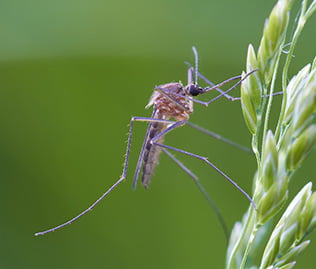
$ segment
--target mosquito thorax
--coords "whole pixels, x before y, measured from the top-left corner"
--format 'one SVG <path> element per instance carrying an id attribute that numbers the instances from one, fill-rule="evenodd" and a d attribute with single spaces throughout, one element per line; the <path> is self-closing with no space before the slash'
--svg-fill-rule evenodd
<path id="1" fill-rule="evenodd" d="M 191 96 L 196 96 L 202 93 L 203 93 L 204 89 L 201 87 L 200 87 L 196 84 L 189 84 L 191 85 L 186 86 L 185 91 L 186 89 L 187 94 Z"/>

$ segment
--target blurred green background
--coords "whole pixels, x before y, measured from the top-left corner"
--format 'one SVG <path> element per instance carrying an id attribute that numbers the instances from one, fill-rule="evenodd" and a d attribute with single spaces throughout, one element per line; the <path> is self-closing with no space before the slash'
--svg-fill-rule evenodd
<path id="1" fill-rule="evenodd" d="M 0 124 L 1 128 L 0 173 L 1 177 L 0 268 L 223 268 L 226 248 L 225 238 L 216 217 L 190 178 L 165 156 L 162 156 L 148 192 L 140 186 L 136 191 L 131 191 L 131 181 L 139 150 L 146 127 L 144 123 L 136 123 L 128 179 L 92 212 L 70 226 L 42 237 L 34 237 L 34 233 L 64 222 L 86 208 L 107 188 L 119 178 L 123 162 L 130 116 L 149 116 L 151 112 L 144 109 L 155 85 L 181 80 L 186 81 L 186 61 L 193 61 L 191 46 L 196 46 L 200 54 L 200 71 L 215 83 L 240 73 L 244 69 L 247 46 L 251 41 L 257 48 L 261 35 L 264 21 L 276 1 L 213 1 L 199 0 L 125 1 L 77 0 L 35 1 L 2 0 L 0 6 Z M 166 143 L 206 156 L 249 192 L 255 165 L 254 157 L 185 126 L 168 135 Z M 243 122 L 239 104 L 220 100 L 208 108 L 196 107 L 191 121 L 244 145 L 250 145 L 250 136 Z M 218 205 L 230 228 L 242 215 L 248 205 L 247 200 L 218 174 L 199 161 L 176 155 L 195 172 Z M 311 18 L 298 45 L 291 69 L 292 74 L 312 60 L 315 54 L 315 18 Z M 291 196 L 308 181 L 315 180 L 314 169 L 315 152 L 313 153 L 291 183 Z M 300 256 L 297 268 L 311 268 L 316 247 L 316 241 Z"/>

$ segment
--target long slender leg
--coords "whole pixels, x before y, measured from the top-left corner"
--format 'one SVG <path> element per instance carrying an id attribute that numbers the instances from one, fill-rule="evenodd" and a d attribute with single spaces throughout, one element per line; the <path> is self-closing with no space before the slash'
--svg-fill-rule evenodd
<path id="1" fill-rule="evenodd" d="M 198 72 L 198 77 L 205 81 L 208 84 L 212 87 L 216 86 L 215 84 L 210 81 L 204 76 Z M 218 87 L 217 87 L 214 89 L 220 93 L 221 93 L 225 92 L 222 90 Z M 231 98 L 235 98 L 229 95 L 225 94 L 224 94 L 225 97 L 229 99 Z"/>
<path id="2" fill-rule="evenodd" d="M 155 142 L 159 137 L 163 136 L 167 133 L 180 126 L 186 123 L 186 121 L 179 121 L 170 126 L 153 138 L 151 141 L 152 144 L 158 146 L 181 153 L 182 153 L 189 156 L 194 157 L 201 160 L 210 166 L 227 180 L 239 190 L 251 203 L 256 210 L 256 205 L 252 199 L 239 185 L 223 172 L 212 163 L 211 162 L 207 160 L 207 158 L 202 156 L 173 147 Z"/>
<path id="3" fill-rule="evenodd" d="M 227 243 L 229 239 L 229 235 L 228 231 L 227 226 L 224 219 L 219 210 L 214 202 L 208 194 L 201 183 L 199 181 L 197 176 L 192 172 L 179 160 L 166 149 L 164 147 L 162 150 L 182 169 L 191 177 L 203 195 L 207 200 L 209 204 L 212 208 L 215 213 L 220 224 L 221 225 L 225 235 L 227 241 Z"/>
<path id="4" fill-rule="evenodd" d="M 217 96 L 213 98 L 209 101 L 207 102 L 200 101 L 198 100 L 194 100 L 199 102 L 198 103 L 202 104 L 206 106 L 210 105 L 209 104 L 226 95 L 234 89 L 239 85 L 240 85 L 242 81 L 243 81 L 250 75 L 256 71 L 257 71 L 256 69 L 252 71 L 251 71 L 246 74 L 236 83 L 230 88 L 227 90 L 221 93 Z M 217 85 L 211 88 L 206 90 L 205 92 L 211 91 L 211 90 L 215 89 L 215 88 Z M 236 77 L 233 79 L 237 78 L 239 77 Z M 218 85 L 220 85 L 219 83 Z"/>
<path id="5" fill-rule="evenodd" d="M 129 157 L 131 145 L 133 129 L 133 124 L 135 121 L 150 122 L 174 123 L 174 121 L 162 120 L 150 118 L 142 117 L 133 117 L 130 122 L 129 134 L 128 139 L 126 150 L 124 165 L 121 177 L 109 188 L 92 204 L 86 209 L 76 216 L 68 221 L 62 224 L 47 230 L 40 232 L 35 233 L 35 236 L 42 235 L 46 234 L 47 233 L 55 231 L 68 225 L 74 222 L 84 215 L 88 213 L 90 211 L 97 205 L 112 191 L 126 178 L 127 171 L 128 167 Z"/>
<path id="6" fill-rule="evenodd" d="M 220 135 L 216 133 L 205 129 L 201 127 L 190 122 L 187 122 L 187 126 L 188 125 L 196 129 L 213 137 L 224 142 L 242 150 L 247 152 L 251 152 L 251 150 L 249 148 L 239 144 L 233 141 L 223 137 Z"/>
<path id="7" fill-rule="evenodd" d="M 198 71 L 198 77 L 200 78 L 208 84 L 214 89 L 217 91 L 229 100 L 233 101 L 237 100 L 236 98 L 229 95 L 223 92 L 226 92 L 224 91 L 219 88 L 220 86 L 218 87 L 204 76 L 200 73 Z M 240 76 L 237 76 L 233 78 L 238 79 L 242 77 Z"/>
<path id="8" fill-rule="evenodd" d="M 229 100 L 232 101 L 237 101 L 241 100 L 241 97 L 234 97 L 230 95 L 229 95 L 224 91 L 217 87 L 216 88 L 214 87 L 218 85 L 216 85 L 210 81 L 204 76 L 202 74 L 198 73 L 198 77 L 199 77 L 203 80 L 208 84 L 212 86 L 212 89 L 214 89 L 221 93 L 221 94 Z M 284 93 L 281 91 L 279 92 L 277 92 L 273 93 L 273 96 L 281 95 Z M 265 98 L 263 97 L 268 97 L 271 95 L 263 95 L 260 97 Z M 238 77 L 237 75 L 237 77 L 233 77 L 237 79 Z M 240 76 L 239 76 L 240 79 L 242 77 Z"/>

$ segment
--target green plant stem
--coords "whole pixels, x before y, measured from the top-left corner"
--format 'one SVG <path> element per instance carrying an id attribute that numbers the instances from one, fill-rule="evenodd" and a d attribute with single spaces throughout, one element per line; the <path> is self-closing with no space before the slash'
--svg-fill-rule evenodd
<path id="1" fill-rule="evenodd" d="M 238 268 L 242 269 L 245 267 L 249 252 L 254 241 L 257 232 L 260 226 L 256 221 L 256 212 L 253 208 L 249 214 L 247 223 L 243 233 L 236 247 L 237 248 L 244 238 L 246 234 L 250 234 L 240 267 Z M 263 134 L 262 145 L 262 149 L 264 143 L 268 127 L 269 114 L 271 109 L 272 103 L 272 96 L 276 78 L 279 61 L 281 53 L 279 52 L 277 59 L 276 67 L 273 74 L 270 89 L 270 95 L 265 116 Z M 258 134 L 262 123 L 262 115 L 260 115 L 258 122 L 258 128 L 256 133 L 252 139 L 252 147 L 256 157 L 257 162 L 259 169 L 261 167 L 260 161 L 261 159 L 258 147 L 258 142 L 259 138 Z M 266 105 L 266 101 L 265 100 L 262 105 L 263 109 Z M 258 169 L 258 175 L 260 179 L 261 171 Z"/>
<path id="2" fill-rule="evenodd" d="M 270 89 L 266 111 L 263 130 L 262 145 L 262 149 L 266 140 L 266 136 L 268 129 L 269 118 L 272 105 L 274 88 L 276 79 L 279 62 L 280 61 L 281 51 L 277 53 L 279 54 L 277 55 L 276 65 L 273 73 L 272 80 L 270 85 Z M 282 47 L 283 47 L 284 41 L 284 39 L 281 46 Z"/>

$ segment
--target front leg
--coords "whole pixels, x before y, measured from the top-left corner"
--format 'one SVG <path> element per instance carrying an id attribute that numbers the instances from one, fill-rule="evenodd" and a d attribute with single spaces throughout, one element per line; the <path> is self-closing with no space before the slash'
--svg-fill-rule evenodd
<path id="1" fill-rule="evenodd" d="M 131 145 L 133 130 L 133 123 L 136 121 L 157 122 L 170 123 L 174 123 L 174 121 L 162 120 L 152 118 L 138 117 L 133 117 L 130 122 L 130 125 L 127 145 L 126 150 L 125 159 L 122 174 L 120 178 L 109 188 L 93 203 L 86 209 L 76 216 L 64 223 L 50 229 L 40 232 L 35 233 L 35 236 L 42 235 L 55 231 L 68 225 L 74 222 L 90 211 L 95 207 L 119 185 L 126 178 L 128 165 L 129 161 L 129 157 Z"/>

